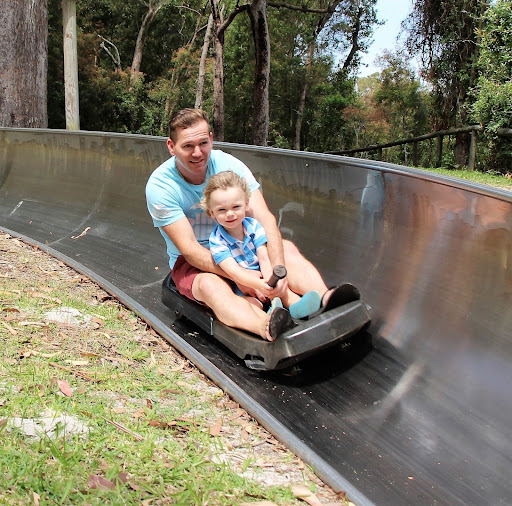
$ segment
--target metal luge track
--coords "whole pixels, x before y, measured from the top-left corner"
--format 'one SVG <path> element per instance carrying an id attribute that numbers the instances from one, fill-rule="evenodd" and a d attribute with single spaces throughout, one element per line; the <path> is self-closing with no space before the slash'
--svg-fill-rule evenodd
<path id="1" fill-rule="evenodd" d="M 98 282 L 132 308 L 304 460 L 333 488 L 346 491 L 357 504 L 510 504 L 512 500 L 511 460 L 512 378 L 512 204 L 511 195 L 395 166 L 340 157 L 226 144 L 216 145 L 245 161 L 261 183 L 266 200 L 278 218 L 283 236 L 292 239 L 320 270 L 330 285 L 350 281 L 360 288 L 363 298 L 372 308 L 372 324 L 367 333 L 357 335 L 350 346 L 333 349 L 307 360 L 294 375 L 252 372 L 219 343 L 202 333 L 194 338 L 186 321 L 173 324 L 173 315 L 160 301 L 160 285 L 168 271 L 163 240 L 152 224 L 144 204 L 144 186 L 151 171 L 168 156 L 164 139 L 130 135 L 0 128 L 0 227 L 40 245 Z"/>

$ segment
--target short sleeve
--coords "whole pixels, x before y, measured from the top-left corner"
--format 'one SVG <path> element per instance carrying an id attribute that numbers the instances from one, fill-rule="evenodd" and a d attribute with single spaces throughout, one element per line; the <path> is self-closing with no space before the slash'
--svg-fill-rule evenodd
<path id="1" fill-rule="evenodd" d="M 251 218 L 247 218 L 252 221 L 254 229 L 253 231 L 253 235 L 252 239 L 256 249 L 261 246 L 267 243 L 267 237 L 265 231 L 263 227 L 257 220 Z"/>
<path id="2" fill-rule="evenodd" d="M 214 229 L 211 234 L 209 241 L 210 251 L 214 260 L 214 262 L 218 265 L 224 260 L 232 256 L 231 252 L 228 246 L 220 237 L 216 232 L 217 229 Z"/>
<path id="3" fill-rule="evenodd" d="M 172 224 L 185 216 L 179 193 L 176 189 L 171 186 L 172 181 L 162 178 L 160 174 L 154 173 L 150 178 L 146 186 L 146 195 L 147 207 L 155 227 L 161 227 Z"/>

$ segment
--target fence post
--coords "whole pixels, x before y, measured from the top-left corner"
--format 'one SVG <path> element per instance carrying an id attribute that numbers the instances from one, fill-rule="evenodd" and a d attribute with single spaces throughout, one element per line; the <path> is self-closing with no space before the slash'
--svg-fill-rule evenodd
<path id="1" fill-rule="evenodd" d="M 444 136 L 440 135 L 437 138 L 437 154 L 436 167 L 440 167 L 442 163 L 442 159 L 443 141 L 443 137 Z"/>
<path id="2" fill-rule="evenodd" d="M 378 160 L 381 161 L 382 161 L 383 151 L 382 147 L 381 149 L 380 147 L 378 150 Z"/>
<path id="3" fill-rule="evenodd" d="M 470 147 L 469 154 L 468 167 L 468 171 L 472 171 L 475 169 L 476 161 L 477 139 L 477 131 L 475 130 L 471 130 Z"/>

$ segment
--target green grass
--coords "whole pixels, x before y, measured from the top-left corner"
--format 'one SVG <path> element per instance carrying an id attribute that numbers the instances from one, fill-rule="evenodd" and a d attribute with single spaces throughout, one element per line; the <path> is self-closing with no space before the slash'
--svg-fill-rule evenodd
<path id="1" fill-rule="evenodd" d="M 258 473 L 257 457 L 254 448 L 275 447 L 268 442 L 269 435 L 220 390 L 205 379 L 132 313 L 115 301 L 103 299 L 106 294 L 95 285 L 50 257 L 14 239 L 5 240 L 5 235 L 0 241 L 0 395 L 0 504 L 12 505 L 31 504 L 138 505 L 142 504 L 231 505 L 254 501 L 270 501 L 280 504 L 299 504 L 288 485 L 267 485 L 240 475 L 249 469 Z M 33 436 L 16 423 L 41 423 L 44 414 L 69 417 L 87 429 L 86 433 L 76 433 L 63 423 Z M 43 320 L 47 311 L 63 307 L 78 309 L 83 317 L 82 324 L 59 324 Z M 316 492 L 311 472 L 307 468 L 299 472 L 303 482 Z M 237 450 L 245 456 L 238 462 L 219 458 Z M 211 436 L 211 428 L 222 418 L 222 432 Z M 282 462 L 298 459 L 288 452 L 280 450 Z M 67 396 L 57 380 L 67 382 L 72 392 Z M 240 420 L 252 428 L 244 433 Z"/>
<path id="2" fill-rule="evenodd" d="M 512 190 L 512 178 L 510 177 L 495 173 L 491 171 L 487 172 L 469 171 L 461 169 L 424 168 L 420 168 L 420 169 L 442 175 L 458 178 L 472 182 L 502 189 Z"/>

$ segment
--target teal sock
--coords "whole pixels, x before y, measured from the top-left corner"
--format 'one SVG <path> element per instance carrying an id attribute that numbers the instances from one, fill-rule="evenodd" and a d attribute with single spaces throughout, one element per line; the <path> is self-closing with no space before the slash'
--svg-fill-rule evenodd
<path id="1" fill-rule="evenodd" d="M 304 318 L 315 312 L 319 310 L 321 306 L 321 297 L 318 291 L 310 291 L 303 295 L 301 299 L 297 302 L 291 305 L 289 308 L 290 313 L 293 318 L 298 319 Z"/>
<path id="2" fill-rule="evenodd" d="M 278 297 L 277 297 L 272 300 L 270 307 L 267 312 L 267 314 L 271 314 L 271 312 L 277 307 L 281 307 L 282 309 L 283 305 L 281 299 Z"/>

